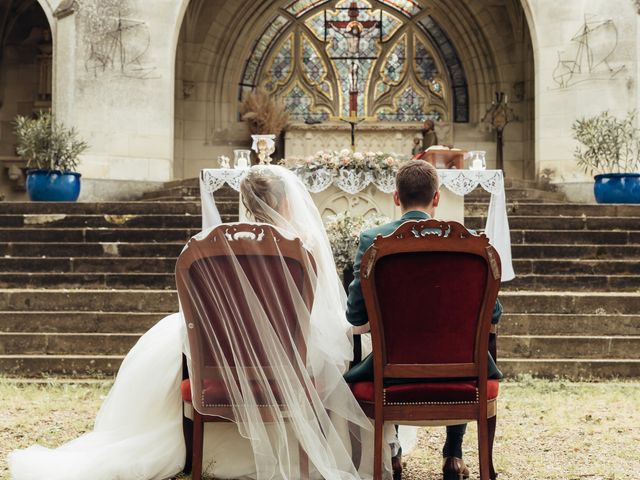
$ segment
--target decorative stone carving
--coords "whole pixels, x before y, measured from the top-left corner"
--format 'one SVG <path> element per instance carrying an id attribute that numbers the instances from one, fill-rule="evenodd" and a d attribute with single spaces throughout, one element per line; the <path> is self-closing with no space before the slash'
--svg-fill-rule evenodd
<path id="1" fill-rule="evenodd" d="M 26 161 L 25 161 L 19 157 L 9 156 L 0 156 L 0 164 L 2 165 L 2 169 L 6 172 L 7 176 L 12 183 L 14 191 L 26 191 L 26 176 L 25 178 Z"/>

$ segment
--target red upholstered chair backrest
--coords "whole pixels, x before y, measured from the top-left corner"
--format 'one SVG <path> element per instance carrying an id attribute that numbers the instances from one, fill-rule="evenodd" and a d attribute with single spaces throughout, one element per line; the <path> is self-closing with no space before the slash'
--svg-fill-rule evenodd
<path id="1" fill-rule="evenodd" d="M 255 224 L 232 224 L 216 227 L 202 240 L 191 239 L 187 247 L 179 257 L 176 268 L 176 282 L 182 310 L 188 327 L 193 395 L 194 400 L 202 398 L 201 392 L 211 380 L 220 380 L 220 361 L 229 367 L 249 370 L 253 367 L 269 367 L 269 357 L 260 340 L 260 330 L 255 321 L 255 312 L 263 312 L 287 353 L 305 358 L 306 352 L 305 340 L 309 317 L 299 310 L 302 304 L 306 313 L 310 311 L 314 296 L 314 260 L 298 239 L 286 239 L 271 225 Z M 212 344 L 216 345 L 214 353 Z"/>
<path id="2" fill-rule="evenodd" d="M 406 222 L 390 235 L 377 238 L 363 257 L 361 268 L 361 282 L 372 331 L 374 362 L 385 378 L 471 378 L 479 376 L 483 367 L 486 375 L 487 347 L 491 316 L 499 286 L 500 268 L 499 257 L 484 235 L 474 236 L 459 223 L 427 220 Z"/>

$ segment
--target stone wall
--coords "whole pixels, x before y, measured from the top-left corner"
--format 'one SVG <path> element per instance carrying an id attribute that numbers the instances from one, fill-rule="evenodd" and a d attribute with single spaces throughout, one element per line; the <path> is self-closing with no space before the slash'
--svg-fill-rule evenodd
<path id="1" fill-rule="evenodd" d="M 60 120 L 75 126 L 91 144 L 80 168 L 85 178 L 161 181 L 195 175 L 201 167 L 215 165 L 215 157 L 249 145 L 248 129 L 238 118 L 238 84 L 245 61 L 255 41 L 281 4 L 280 0 L 251 1 L 197 0 L 155 0 L 152 5 L 142 0 L 83 0 L 73 12 L 66 0 L 40 0 L 53 24 L 54 40 L 54 69 L 53 106 Z M 490 166 L 495 158 L 495 136 L 481 125 L 482 116 L 496 90 L 507 92 L 518 119 L 505 130 L 505 170 L 512 178 L 534 178 L 542 174 L 567 187 L 574 198 L 589 199 L 590 178 L 574 166 L 571 124 L 577 117 L 608 109 L 620 116 L 638 105 L 638 63 L 639 18 L 632 0 L 491 0 L 432 0 L 426 7 L 449 34 L 463 63 L 469 83 L 470 123 L 452 125 L 453 144 L 463 149 L 487 149 Z M 123 40 L 123 46 L 137 62 L 123 67 L 114 57 L 100 67 L 100 59 L 92 58 L 90 27 L 81 10 L 85 4 L 107 5 L 115 1 L 127 4 L 126 25 L 137 25 L 137 34 Z M 576 43 L 572 39 L 585 23 L 585 17 L 591 22 L 605 22 L 617 32 L 617 44 L 606 56 L 606 62 L 578 75 L 558 75 L 558 55 L 568 61 L 575 59 Z M 603 45 L 609 40 L 596 39 L 591 45 Z M 604 52 L 594 51 L 596 58 Z"/>
<path id="2" fill-rule="evenodd" d="M 577 168 L 573 159 L 573 154 L 576 144 L 571 135 L 571 125 L 577 117 L 596 114 L 604 110 L 623 116 L 630 110 L 637 108 L 639 99 L 638 94 L 638 15 L 631 0 L 570 0 L 559 2 L 552 0 L 528 0 L 526 10 L 535 46 L 536 118 L 536 160 L 538 172 L 548 171 L 554 183 L 562 184 L 570 198 L 593 201 L 592 190 L 592 179 Z M 577 42 L 570 40 L 583 28 L 585 18 L 595 26 L 609 20 L 617 31 L 618 39 L 605 63 L 595 66 L 592 72 L 585 71 L 572 75 L 566 73 L 558 64 L 559 56 L 568 61 L 576 58 Z M 596 58 L 600 59 L 608 52 L 612 34 L 594 35 L 591 42 Z M 560 73 L 565 73 L 564 82 L 557 79 Z M 601 28 L 602 32 L 611 31 L 610 26 Z"/>

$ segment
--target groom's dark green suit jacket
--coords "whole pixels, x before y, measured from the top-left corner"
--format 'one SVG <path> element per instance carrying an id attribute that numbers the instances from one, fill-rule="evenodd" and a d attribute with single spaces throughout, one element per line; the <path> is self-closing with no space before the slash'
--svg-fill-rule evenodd
<path id="1" fill-rule="evenodd" d="M 353 326 L 361 326 L 369 322 L 360 283 L 360 267 L 363 254 L 372 244 L 377 235 L 389 235 L 403 223 L 410 220 L 425 220 L 430 218 L 427 213 L 420 211 L 408 211 L 398 220 L 364 231 L 360 235 L 358 250 L 355 259 L 353 269 L 354 278 L 349 287 L 346 317 Z M 350 383 L 373 380 L 373 356 L 369 355 L 362 362 L 355 366 L 345 374 L 345 379 Z M 488 372 L 489 378 L 502 378 L 502 374 L 497 367 L 493 358 L 489 355 Z M 492 323 L 498 323 L 502 312 L 502 306 L 498 300 L 493 311 Z"/>

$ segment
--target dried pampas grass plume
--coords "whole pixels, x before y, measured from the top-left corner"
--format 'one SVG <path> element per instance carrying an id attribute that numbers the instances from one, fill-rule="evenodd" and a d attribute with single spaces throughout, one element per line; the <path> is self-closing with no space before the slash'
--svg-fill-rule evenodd
<path id="1" fill-rule="evenodd" d="M 240 111 L 243 120 L 247 122 L 251 133 L 254 134 L 275 134 L 277 137 L 289 123 L 289 115 L 285 110 L 283 105 L 262 89 L 256 89 L 248 95 L 241 105 Z"/>

